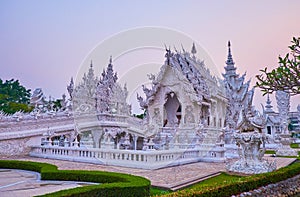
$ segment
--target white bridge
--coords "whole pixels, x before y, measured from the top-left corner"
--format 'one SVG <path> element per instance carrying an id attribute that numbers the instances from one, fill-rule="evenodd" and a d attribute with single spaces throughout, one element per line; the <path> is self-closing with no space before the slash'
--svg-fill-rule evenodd
<path id="1" fill-rule="evenodd" d="M 55 116 L 44 114 L 37 118 L 24 114 L 17 117 L 9 116 L 3 116 L 0 121 L 0 155 L 25 155 L 29 154 L 30 156 L 73 161 L 111 165 L 150 169 L 155 169 L 169 166 L 201 161 L 220 162 L 224 162 L 224 146 L 214 146 L 220 130 L 216 129 L 206 129 L 205 133 L 208 133 L 201 143 L 195 143 L 191 149 L 191 144 L 170 145 L 170 150 L 155 150 L 153 147 L 146 150 L 138 150 L 136 145 L 133 146 L 134 150 L 117 149 L 114 145 L 99 148 L 101 142 L 89 144 L 83 141 L 77 142 L 72 139 L 72 132 L 75 136 L 75 124 L 80 133 L 87 131 L 99 131 L 99 128 L 119 127 L 123 132 L 124 129 L 137 139 L 145 134 L 143 121 L 134 117 L 130 117 L 107 114 L 80 115 L 80 118 L 74 118 L 72 114 L 58 113 Z M 60 136 L 65 136 L 66 141 L 62 144 L 57 141 Z M 47 137 L 54 139 L 49 144 L 44 143 Z M 164 132 L 168 132 L 167 128 Z"/>

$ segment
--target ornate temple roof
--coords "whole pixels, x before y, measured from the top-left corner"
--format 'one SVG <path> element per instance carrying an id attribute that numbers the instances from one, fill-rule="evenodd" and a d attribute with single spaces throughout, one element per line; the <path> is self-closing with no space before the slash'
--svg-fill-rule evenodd
<path id="1" fill-rule="evenodd" d="M 70 84 L 67 88 L 71 98 L 73 102 L 74 110 L 82 112 L 112 113 L 116 113 L 126 115 L 130 114 L 130 106 L 126 103 L 126 99 L 128 95 L 126 84 L 123 89 L 117 82 L 118 78 L 117 73 L 113 71 L 112 57 L 110 57 L 108 65 L 106 69 L 104 69 L 100 77 L 98 78 L 95 76 L 92 62 L 88 71 L 87 74 L 85 73 L 81 81 L 78 85 L 74 87 L 73 79 L 72 78 Z"/>
<path id="2" fill-rule="evenodd" d="M 144 86 L 143 87 L 144 92 L 146 96 L 146 101 L 143 101 L 141 97 L 138 96 L 138 100 L 140 101 L 140 105 L 143 107 L 147 106 L 152 100 L 154 96 L 157 92 L 159 88 L 160 83 L 165 76 L 166 68 L 169 67 L 182 75 L 190 84 L 195 92 L 197 96 L 197 102 L 201 103 L 203 101 L 207 101 L 211 100 L 212 90 L 215 95 L 216 87 L 214 90 L 210 89 L 210 85 L 212 86 L 218 87 L 218 82 L 216 78 L 212 76 L 208 68 L 205 67 L 204 61 L 198 60 L 195 56 L 197 51 L 194 43 L 192 47 L 191 54 L 183 49 L 183 53 L 176 50 L 174 52 L 167 48 L 166 49 L 166 53 L 165 55 L 166 59 L 164 64 L 161 68 L 159 73 L 157 77 L 153 75 L 150 76 L 150 80 L 152 80 L 152 89 L 149 89 Z"/>

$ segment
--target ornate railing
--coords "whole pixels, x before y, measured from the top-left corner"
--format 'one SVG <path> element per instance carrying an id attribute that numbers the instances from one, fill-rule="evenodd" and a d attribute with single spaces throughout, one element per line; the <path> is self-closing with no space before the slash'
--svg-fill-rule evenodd
<path id="1" fill-rule="evenodd" d="M 59 126 L 61 125 L 72 124 L 74 121 L 73 117 L 69 116 L 55 116 L 53 117 L 49 116 L 47 117 L 41 117 L 38 119 L 33 118 L 35 117 L 29 118 L 24 118 L 17 121 L 12 118 L 10 120 L 0 121 L 0 133 L 3 132 L 19 131 L 32 130 L 41 128 L 45 128 Z"/>
<path id="2" fill-rule="evenodd" d="M 156 151 L 158 150 L 141 151 L 143 150 L 128 150 L 106 149 L 100 149 L 80 147 L 70 147 L 48 146 L 35 146 L 31 148 L 30 156 L 46 158 L 59 159 L 74 161 L 94 163 L 121 166 L 138 168 L 149 169 L 156 169 L 174 165 L 182 164 L 209 158 L 215 161 L 223 161 L 224 158 L 216 158 L 211 157 L 209 150 L 203 147 L 195 149 L 186 150 L 182 149 L 166 150 Z"/>

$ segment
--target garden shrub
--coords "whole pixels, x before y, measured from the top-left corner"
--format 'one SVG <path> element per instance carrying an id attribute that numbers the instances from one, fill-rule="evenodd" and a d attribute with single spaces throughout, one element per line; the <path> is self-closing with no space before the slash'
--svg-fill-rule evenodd
<path id="1" fill-rule="evenodd" d="M 93 171 L 71 170 L 58 170 L 57 166 L 45 163 L 33 162 L 28 161 L 6 160 L 0 160 L 0 168 L 17 169 L 28 170 L 42 173 L 41 174 L 41 180 L 51 180 L 74 181 L 90 182 L 101 183 L 98 185 L 93 185 L 64 190 L 48 194 L 42 196 L 68 196 L 72 197 L 79 196 L 81 197 L 104 196 L 108 197 L 113 196 L 131 197 L 132 196 L 149 196 L 150 192 L 150 181 L 146 178 L 125 174 L 111 172 Z"/>

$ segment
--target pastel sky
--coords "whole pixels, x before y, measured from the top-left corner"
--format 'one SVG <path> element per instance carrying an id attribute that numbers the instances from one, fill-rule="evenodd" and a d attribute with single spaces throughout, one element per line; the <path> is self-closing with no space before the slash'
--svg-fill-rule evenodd
<path id="1" fill-rule="evenodd" d="M 113 0 L 109 1 L 49 0 L 30 0 L 24 1 L 0 0 L 0 79 L 19 79 L 24 86 L 33 90 L 40 86 L 46 95 L 60 98 L 62 94 L 66 92 L 66 87 L 72 76 L 76 76 L 81 64 L 90 51 L 102 41 L 118 32 L 138 27 L 147 26 L 164 27 L 180 31 L 188 35 L 203 47 L 218 68 L 222 73 L 227 55 L 227 41 L 231 39 L 233 57 L 240 75 L 247 71 L 246 79 L 252 79 L 252 86 L 255 81 L 255 75 L 259 74 L 259 70 L 265 67 L 272 68 L 277 66 L 278 56 L 288 52 L 288 46 L 293 36 L 300 36 L 300 26 L 299 19 L 300 1 L 295 0 L 285 1 L 276 0 L 260 1 L 229 1 L 155 0 L 148 1 L 132 0 L 122 1 Z M 258 89 L 254 96 L 256 106 L 266 102 Z M 300 104 L 300 96 L 292 98 L 292 110 L 296 109 L 297 104 Z M 272 103 L 275 107 L 275 99 Z"/>

